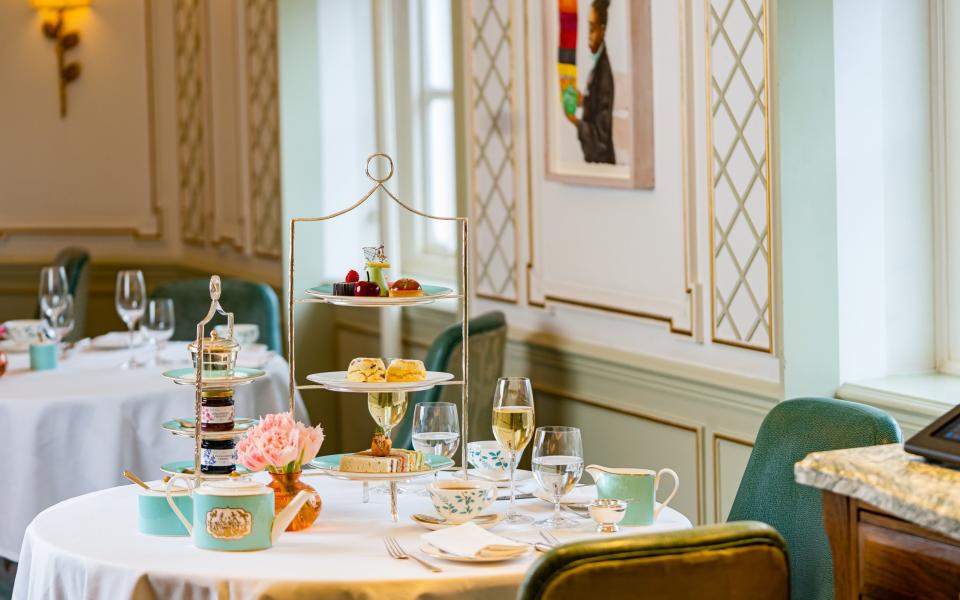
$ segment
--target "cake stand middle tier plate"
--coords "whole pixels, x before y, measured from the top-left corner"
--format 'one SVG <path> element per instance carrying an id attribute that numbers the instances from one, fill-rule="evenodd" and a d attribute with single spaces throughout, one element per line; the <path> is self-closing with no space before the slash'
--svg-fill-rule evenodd
<path id="1" fill-rule="evenodd" d="M 442 372 L 427 371 L 425 379 L 414 382 L 379 382 L 375 383 L 347 381 L 347 371 L 336 371 L 334 372 L 315 373 L 307 376 L 308 381 L 319 384 L 332 391 L 354 393 L 377 393 L 410 392 L 426 390 L 445 382 L 453 380 L 453 374 Z"/>
<path id="2" fill-rule="evenodd" d="M 233 429 L 222 431 L 202 431 L 200 436 L 206 439 L 220 440 L 237 438 L 243 436 L 247 430 L 253 427 L 259 423 L 258 419 L 246 418 L 235 418 Z M 174 419 L 163 423 L 161 427 L 165 430 L 179 436 L 194 437 L 195 433 L 195 420 L 192 416 L 188 418 Z"/>

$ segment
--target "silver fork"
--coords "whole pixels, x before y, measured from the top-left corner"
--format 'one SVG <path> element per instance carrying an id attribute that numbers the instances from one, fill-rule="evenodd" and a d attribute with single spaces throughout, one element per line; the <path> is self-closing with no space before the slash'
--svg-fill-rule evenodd
<path id="1" fill-rule="evenodd" d="M 416 561 L 426 568 L 435 573 L 443 571 L 440 568 L 422 559 L 415 555 L 409 554 L 405 552 L 396 539 L 390 536 L 386 536 L 384 539 L 384 543 L 390 556 L 395 559 L 412 559 Z"/>
<path id="2" fill-rule="evenodd" d="M 544 530 L 540 530 L 539 532 L 541 536 L 545 541 L 551 545 L 559 545 L 562 543 L 554 535 Z"/>

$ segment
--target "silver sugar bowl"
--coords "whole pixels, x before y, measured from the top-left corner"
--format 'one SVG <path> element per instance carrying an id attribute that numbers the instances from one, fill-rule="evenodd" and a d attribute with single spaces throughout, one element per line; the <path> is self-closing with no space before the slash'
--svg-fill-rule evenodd
<path id="1" fill-rule="evenodd" d="M 627 502 L 616 499 L 597 499 L 588 504 L 588 510 L 591 517 L 594 521 L 598 523 L 597 532 L 606 533 L 614 533 L 619 531 L 618 523 L 624 519 L 627 506 Z"/>

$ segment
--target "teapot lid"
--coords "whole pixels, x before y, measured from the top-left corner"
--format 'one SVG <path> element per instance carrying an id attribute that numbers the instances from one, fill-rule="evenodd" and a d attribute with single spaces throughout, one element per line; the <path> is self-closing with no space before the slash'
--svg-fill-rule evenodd
<path id="1" fill-rule="evenodd" d="M 195 491 L 201 495 L 222 496 L 247 496 L 265 494 L 270 492 L 270 488 L 260 483 L 246 478 L 230 477 L 230 478 L 205 482 Z"/>

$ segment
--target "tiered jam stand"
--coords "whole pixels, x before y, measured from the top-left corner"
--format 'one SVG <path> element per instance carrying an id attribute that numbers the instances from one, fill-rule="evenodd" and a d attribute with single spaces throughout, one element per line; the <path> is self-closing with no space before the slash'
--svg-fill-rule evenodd
<path id="1" fill-rule="evenodd" d="M 437 385 L 460 385 L 462 392 L 461 421 L 461 447 L 463 478 L 467 478 L 467 451 L 469 402 L 469 332 L 468 219 L 464 217 L 443 217 L 430 215 L 409 207 L 383 185 L 394 174 L 394 163 L 387 154 L 379 153 L 369 157 L 366 162 L 366 174 L 375 184 L 367 193 L 349 207 L 322 217 L 298 217 L 290 220 L 290 251 L 288 273 L 288 334 L 290 394 L 291 413 L 294 408 L 296 390 L 317 389 L 348 393 L 379 393 L 400 394 L 429 389 Z M 296 227 L 298 223 L 327 221 L 353 211 L 374 195 L 379 189 L 402 208 L 422 218 L 459 223 L 461 240 L 461 293 L 434 286 L 423 286 L 424 295 L 415 297 L 358 297 L 333 295 L 331 284 L 321 285 L 305 291 L 308 297 L 294 298 L 294 279 L 296 248 Z M 447 299 L 461 299 L 462 339 L 462 380 L 454 380 L 453 375 L 442 373 L 428 374 L 428 379 L 400 389 L 387 384 L 353 384 L 346 381 L 343 372 L 317 373 L 306 376 L 311 384 L 296 384 L 295 304 L 325 303 L 342 306 L 376 308 L 391 307 L 420 306 Z M 452 460 L 433 455 L 427 455 L 428 470 L 413 473 L 381 474 L 350 473 L 339 471 L 339 455 L 318 458 L 313 463 L 322 473 L 339 478 L 363 482 L 384 481 L 389 482 L 391 502 L 391 517 L 394 522 L 398 521 L 397 506 L 397 482 L 433 474 L 436 470 L 454 465 Z M 377 158 L 387 161 L 388 173 L 379 178 L 371 173 L 371 165 Z"/>
<path id="2" fill-rule="evenodd" d="M 193 478 L 197 484 L 203 479 L 211 479 L 227 477 L 227 475 L 213 475 L 201 473 L 201 443 L 203 439 L 235 439 L 243 436 L 250 427 L 256 424 L 256 419 L 235 418 L 235 427 L 228 431 L 204 432 L 196 425 L 201 422 L 202 390 L 228 389 L 248 384 L 264 376 L 265 372 L 258 369 L 236 368 L 233 375 L 229 377 L 212 377 L 204 378 L 203 367 L 205 327 L 217 313 L 226 316 L 228 324 L 229 338 L 233 339 L 234 321 L 233 313 L 225 311 L 220 305 L 221 285 L 219 276 L 213 275 L 210 280 L 210 289 L 211 304 L 207 314 L 197 325 L 197 353 L 199 368 L 188 367 L 164 372 L 163 376 L 180 385 L 192 385 L 195 389 L 195 412 L 193 420 L 187 419 L 176 419 L 165 423 L 161 426 L 175 435 L 194 438 Z M 185 473 L 182 463 L 171 463 L 162 469 L 172 474 Z"/>

